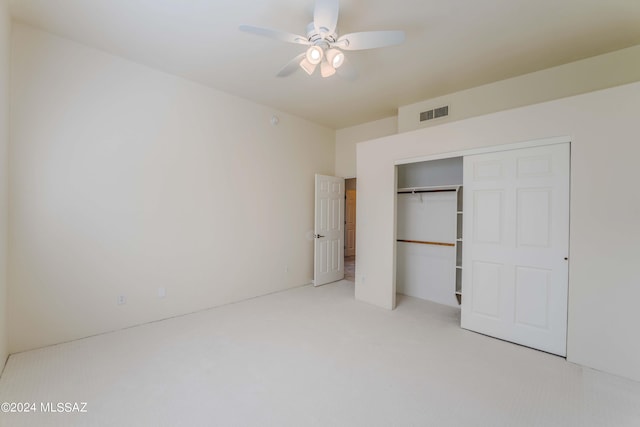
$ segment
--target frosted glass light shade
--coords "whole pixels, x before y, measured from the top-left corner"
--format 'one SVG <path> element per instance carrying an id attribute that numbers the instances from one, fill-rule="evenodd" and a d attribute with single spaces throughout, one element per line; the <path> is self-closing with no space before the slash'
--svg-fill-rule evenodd
<path id="1" fill-rule="evenodd" d="M 324 56 L 324 52 L 322 48 L 318 46 L 312 46 L 307 50 L 306 54 L 306 58 L 308 62 L 315 65 L 319 64 L 322 60 Z"/>
<path id="2" fill-rule="evenodd" d="M 329 49 L 326 53 L 326 57 L 328 62 L 332 67 L 336 69 L 340 67 L 344 62 L 345 57 L 343 52 L 337 49 Z"/>
<path id="3" fill-rule="evenodd" d="M 321 65 L 321 74 L 323 78 L 329 77 L 334 75 L 336 73 L 336 69 L 330 65 L 328 61 L 323 61 Z"/>
<path id="4" fill-rule="evenodd" d="M 317 64 L 315 64 L 311 63 L 305 56 L 300 63 L 300 67 L 309 75 L 313 74 L 317 66 Z"/>

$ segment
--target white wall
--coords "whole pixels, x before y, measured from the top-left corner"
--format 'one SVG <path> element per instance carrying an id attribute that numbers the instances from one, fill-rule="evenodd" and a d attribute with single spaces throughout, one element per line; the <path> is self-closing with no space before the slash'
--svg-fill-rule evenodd
<path id="1" fill-rule="evenodd" d="M 636 46 L 501 81 L 433 98 L 416 103 L 400 107 L 396 116 L 339 130 L 336 135 L 336 175 L 346 177 L 353 177 L 356 173 L 356 143 L 431 126 L 436 126 L 449 122 L 575 95 L 634 82 L 640 80 L 640 45 Z M 420 122 L 419 117 L 420 112 L 445 105 L 450 105 L 450 116 L 430 121 Z"/>
<path id="2" fill-rule="evenodd" d="M 334 174 L 334 131 L 280 112 L 280 126 L 270 126 L 270 109 L 16 23 L 14 37 L 10 217 L 10 352 L 20 351 L 189 312 L 309 283 L 312 277 L 312 242 L 306 235 L 313 227 L 314 173 Z M 118 294 L 127 296 L 126 305 L 115 305 Z M 167 298 L 157 299 L 158 287 L 166 288 Z"/>
<path id="3" fill-rule="evenodd" d="M 7 317 L 7 268 L 8 244 L 7 240 L 8 222 L 8 168 L 9 112 L 9 74 L 10 40 L 11 23 L 6 0 L 0 0 L 0 373 L 3 368 L 8 354 L 7 339 L 8 334 Z"/>
<path id="4" fill-rule="evenodd" d="M 462 185 L 463 181 L 463 157 L 449 158 L 430 161 L 404 164 L 398 166 L 397 175 L 398 188 L 424 187 L 431 186 L 441 186 Z"/>
<path id="5" fill-rule="evenodd" d="M 397 132 L 397 116 L 387 118 L 350 127 L 341 129 L 336 131 L 335 170 L 336 176 L 348 178 L 356 177 L 356 145 L 358 142 L 365 141 L 375 138 L 396 134 Z"/>
<path id="6" fill-rule="evenodd" d="M 633 82 L 640 80 L 640 45 L 520 76 L 419 102 L 398 108 L 398 132 L 405 132 L 490 113 L 552 100 Z M 449 105 L 449 116 L 424 122 L 419 121 L 420 112 L 439 107 Z"/>
<path id="7" fill-rule="evenodd" d="M 640 270 L 637 266 L 638 242 L 640 235 L 640 199 L 638 195 L 640 144 L 639 138 L 640 82 L 610 89 L 450 123 L 362 143 L 357 146 L 358 166 L 357 237 L 356 298 L 387 308 L 395 306 L 394 265 L 394 237 L 395 161 L 402 159 L 563 135 L 571 136 L 571 204 L 568 360 L 640 381 L 640 342 L 637 338 L 636 328 L 640 323 L 640 311 L 636 308 L 640 297 Z"/>

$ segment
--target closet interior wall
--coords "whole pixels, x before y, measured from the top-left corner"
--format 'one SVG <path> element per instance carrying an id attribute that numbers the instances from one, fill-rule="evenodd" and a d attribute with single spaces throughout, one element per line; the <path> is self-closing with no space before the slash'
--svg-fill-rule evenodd
<path id="1" fill-rule="evenodd" d="M 456 264 L 460 262 L 460 253 L 461 237 L 458 230 L 460 208 L 458 201 L 458 195 L 462 185 L 463 169 L 462 157 L 406 164 L 398 166 L 398 180 L 396 238 L 396 289 L 398 293 L 456 307 L 460 307 L 456 295 L 456 278 L 462 273 L 456 271 Z"/>

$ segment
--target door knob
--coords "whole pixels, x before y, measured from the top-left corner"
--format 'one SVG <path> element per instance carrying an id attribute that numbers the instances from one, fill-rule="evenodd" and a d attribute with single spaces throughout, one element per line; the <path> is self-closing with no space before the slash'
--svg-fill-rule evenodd
<path id="1" fill-rule="evenodd" d="M 326 236 L 324 236 L 319 234 L 315 234 L 314 237 L 317 238 L 322 238 Z"/>

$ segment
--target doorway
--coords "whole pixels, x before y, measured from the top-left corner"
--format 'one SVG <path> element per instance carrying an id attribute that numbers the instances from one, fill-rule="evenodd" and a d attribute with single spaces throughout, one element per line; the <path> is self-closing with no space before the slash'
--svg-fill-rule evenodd
<path id="1" fill-rule="evenodd" d="M 345 270 L 345 279 L 351 281 L 355 281 L 356 240 L 356 213 L 357 183 L 356 178 L 345 179 L 346 200 L 345 203 L 345 254 L 344 262 Z"/>
<path id="2" fill-rule="evenodd" d="M 458 202 L 462 192 L 463 174 L 463 157 L 453 157 L 451 158 L 399 165 L 397 170 L 396 221 L 396 291 L 403 295 L 415 297 L 458 308 L 459 284 L 461 260 L 460 256 L 461 242 L 457 234 L 461 224 L 461 209 Z"/>

